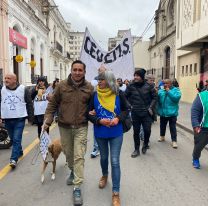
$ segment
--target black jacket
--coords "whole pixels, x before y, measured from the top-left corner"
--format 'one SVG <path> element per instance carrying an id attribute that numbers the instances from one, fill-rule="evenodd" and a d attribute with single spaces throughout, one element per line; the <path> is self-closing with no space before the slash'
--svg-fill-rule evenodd
<path id="1" fill-rule="evenodd" d="M 119 91 L 119 95 L 120 101 L 121 112 L 120 115 L 117 116 L 119 120 L 119 121 L 124 122 L 124 121 L 127 117 L 129 115 L 130 107 L 130 106 L 123 92 L 121 91 Z M 90 115 L 89 112 L 95 109 L 94 104 L 94 97 L 97 92 L 94 92 L 90 100 L 90 103 L 88 109 L 88 119 L 94 124 L 99 124 L 99 120 L 101 120 L 95 115 Z"/>
<path id="2" fill-rule="evenodd" d="M 136 114 L 139 116 L 146 116 L 148 113 L 148 109 L 154 110 L 157 100 L 157 94 L 155 88 L 151 85 L 146 82 L 142 83 L 132 82 L 127 88 L 125 92 L 125 94 L 130 103 L 132 108 L 132 112 L 138 113 Z M 139 92 L 140 90 L 140 94 Z"/>

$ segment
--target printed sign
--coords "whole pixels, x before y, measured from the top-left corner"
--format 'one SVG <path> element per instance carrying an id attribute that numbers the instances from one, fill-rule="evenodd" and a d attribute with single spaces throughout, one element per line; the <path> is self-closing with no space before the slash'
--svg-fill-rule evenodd
<path id="1" fill-rule="evenodd" d="M 97 77 L 98 71 L 98 69 L 101 65 L 110 70 L 113 71 L 114 75 L 118 78 L 129 79 L 129 80 L 133 78 L 134 68 L 133 59 L 132 44 L 132 40 L 130 30 L 125 34 L 120 42 L 115 48 L 110 51 L 107 52 L 102 49 L 101 48 L 96 42 L 90 34 L 87 28 L 86 28 L 84 41 L 83 42 L 81 54 L 81 61 L 83 61 L 86 65 L 86 79 L 89 81 L 93 80 L 96 75 Z"/>
<path id="2" fill-rule="evenodd" d="M 27 38 L 21 34 L 14 30 L 10 28 L 9 29 L 9 41 L 16 45 L 17 45 L 26 49 L 27 49 Z"/>
<path id="3" fill-rule="evenodd" d="M 40 150 L 42 157 L 45 162 L 46 158 L 48 151 L 48 147 L 51 142 L 50 136 L 49 135 L 46 131 L 42 131 L 40 138 L 40 143 L 39 147 L 40 145 Z"/>

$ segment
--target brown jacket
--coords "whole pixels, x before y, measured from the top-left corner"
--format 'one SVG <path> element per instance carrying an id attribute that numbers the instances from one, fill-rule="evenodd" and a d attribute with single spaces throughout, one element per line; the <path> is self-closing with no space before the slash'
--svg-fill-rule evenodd
<path id="1" fill-rule="evenodd" d="M 51 100 L 48 104 L 45 114 L 44 120 L 45 118 L 46 122 L 45 122 L 49 127 L 53 121 L 53 115 L 57 110 L 58 108 L 58 125 L 62 127 L 69 128 L 78 128 L 82 126 L 86 126 L 88 121 L 87 118 L 87 112 L 89 101 L 93 93 L 93 88 L 91 84 L 85 80 L 79 86 L 75 86 L 72 81 L 71 79 L 71 75 L 69 75 L 68 79 L 65 80 L 60 82 L 54 92 L 54 94 Z"/>

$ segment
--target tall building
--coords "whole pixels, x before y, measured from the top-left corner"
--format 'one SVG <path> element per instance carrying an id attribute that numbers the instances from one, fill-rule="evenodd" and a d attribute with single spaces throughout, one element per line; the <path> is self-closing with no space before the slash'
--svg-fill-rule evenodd
<path id="1" fill-rule="evenodd" d="M 196 87 L 199 86 L 199 82 L 204 81 L 208 79 L 208 32 L 207 28 L 208 24 L 208 0 L 182 0 L 177 2 L 178 17 L 177 24 L 176 40 L 177 54 L 177 67 L 178 71 L 177 76 L 179 80 L 180 87 L 182 91 L 182 100 L 188 102 L 192 102 L 195 97 L 197 93 Z"/>
<path id="2" fill-rule="evenodd" d="M 135 42 L 133 46 L 133 53 L 134 63 L 135 69 L 138 69 L 143 68 L 147 70 L 149 72 L 150 72 L 149 67 L 150 69 L 150 53 L 148 49 L 149 49 L 149 47 L 150 41 L 147 41 L 139 40 Z"/>
<path id="3" fill-rule="evenodd" d="M 84 39 L 84 36 L 85 32 L 80 32 L 76 31 L 78 32 L 69 32 L 69 42 L 70 52 L 70 56 L 73 61 L 81 58 L 80 57 L 83 41 Z"/>
<path id="4" fill-rule="evenodd" d="M 128 30 L 118 30 L 117 36 L 112 38 L 109 38 L 108 41 L 108 51 L 112 50 L 114 48 L 119 44 L 122 39 L 124 35 Z M 133 36 L 132 34 L 132 46 L 137 40 L 141 40 L 141 38 L 137 36 Z"/>
<path id="5" fill-rule="evenodd" d="M 168 78 L 172 79 L 175 78 L 176 74 L 176 67 L 175 69 L 176 61 L 176 50 L 175 46 L 176 42 L 176 23 L 177 19 L 176 6 L 177 1 L 175 0 L 160 0 L 158 8 L 155 13 L 155 35 L 150 38 L 150 45 L 149 49 L 150 53 L 150 68 L 148 72 L 152 74 L 156 77 L 156 81 L 157 80 Z"/>
<path id="6" fill-rule="evenodd" d="M 7 0 L 1 0 L 0 3 L 0 84 L 4 83 L 3 82 L 3 75 L 8 72 L 8 64 L 9 60 L 8 55 L 8 4 Z"/>

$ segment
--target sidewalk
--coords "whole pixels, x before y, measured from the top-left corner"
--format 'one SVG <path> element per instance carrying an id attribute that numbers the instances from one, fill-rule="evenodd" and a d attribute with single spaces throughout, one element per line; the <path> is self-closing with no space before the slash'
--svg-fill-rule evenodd
<path id="1" fill-rule="evenodd" d="M 183 129 L 192 134 L 193 134 L 193 130 L 191 124 L 191 108 L 192 104 L 183 102 L 180 102 L 179 107 L 179 114 L 177 122 L 177 126 Z"/>

